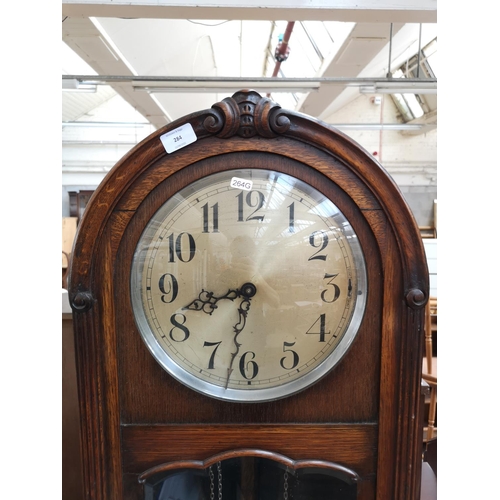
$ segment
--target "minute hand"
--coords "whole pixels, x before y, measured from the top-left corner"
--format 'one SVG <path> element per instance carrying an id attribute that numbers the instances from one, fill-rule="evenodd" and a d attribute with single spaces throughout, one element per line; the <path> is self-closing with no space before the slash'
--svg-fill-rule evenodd
<path id="1" fill-rule="evenodd" d="M 251 283 L 245 283 L 241 288 L 234 290 L 229 290 L 225 295 L 218 297 L 214 296 L 213 292 L 202 290 L 198 297 L 182 309 L 198 311 L 202 311 L 207 314 L 211 315 L 217 307 L 217 303 L 221 300 L 229 300 L 234 301 L 236 298 L 243 297 L 238 308 L 239 317 L 238 322 L 234 325 L 233 330 L 235 334 L 233 340 L 236 347 L 236 351 L 232 353 L 230 363 L 227 372 L 227 377 L 225 387 L 227 389 L 230 377 L 233 370 L 232 366 L 241 346 L 237 339 L 238 335 L 242 332 L 246 324 L 246 320 L 250 305 L 251 299 L 256 293 L 256 287 Z"/>
<path id="2" fill-rule="evenodd" d="M 239 291 L 239 296 L 243 296 L 243 299 L 240 304 L 238 310 L 239 316 L 239 320 L 233 328 L 235 334 L 233 341 L 236 347 L 236 351 L 232 353 L 230 363 L 228 369 L 225 389 L 227 389 L 233 369 L 232 367 L 235 359 L 239 352 L 239 349 L 242 344 L 238 342 L 237 338 L 244 328 L 246 324 L 247 315 L 250 308 L 251 298 L 256 294 L 256 287 L 250 283 L 246 283 Z"/>

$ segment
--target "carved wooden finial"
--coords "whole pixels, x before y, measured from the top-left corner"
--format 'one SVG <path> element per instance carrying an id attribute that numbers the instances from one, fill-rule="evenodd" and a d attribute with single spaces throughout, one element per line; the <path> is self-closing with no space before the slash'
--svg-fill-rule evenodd
<path id="1" fill-rule="evenodd" d="M 95 301 L 90 291 L 84 290 L 79 289 L 74 295 L 71 301 L 70 300 L 70 305 L 74 312 L 80 313 L 89 311 L 92 307 Z"/>
<path id="2" fill-rule="evenodd" d="M 427 301 L 427 298 L 424 292 L 418 288 L 411 288 L 406 295 L 406 299 L 407 305 L 413 309 L 419 309 L 423 308 Z"/>
<path id="3" fill-rule="evenodd" d="M 280 106 L 269 98 L 263 97 L 254 90 L 243 90 L 235 93 L 232 97 L 226 98 L 212 106 L 211 113 L 204 121 L 205 129 L 221 138 L 227 138 L 237 135 L 248 138 L 258 135 L 268 138 L 272 138 L 287 131 L 290 126 L 290 120 L 282 111 Z"/>

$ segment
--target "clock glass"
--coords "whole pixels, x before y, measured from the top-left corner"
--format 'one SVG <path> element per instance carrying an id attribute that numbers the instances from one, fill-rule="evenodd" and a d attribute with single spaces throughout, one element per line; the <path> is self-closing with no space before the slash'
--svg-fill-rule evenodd
<path id="1" fill-rule="evenodd" d="M 186 186 L 165 202 L 149 221 L 138 242 L 133 259 L 131 278 L 132 307 L 138 328 L 149 351 L 161 366 L 178 381 L 203 394 L 227 401 L 254 402 L 278 399 L 301 391 L 323 377 L 340 361 L 357 334 L 365 310 L 367 285 L 365 265 L 361 246 L 351 225 L 332 200 L 300 179 L 276 171 L 260 169 L 237 169 L 211 174 Z"/>

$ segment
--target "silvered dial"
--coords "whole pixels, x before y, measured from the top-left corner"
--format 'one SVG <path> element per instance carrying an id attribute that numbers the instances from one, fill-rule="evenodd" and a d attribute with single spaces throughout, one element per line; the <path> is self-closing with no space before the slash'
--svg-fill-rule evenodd
<path id="1" fill-rule="evenodd" d="M 268 170 L 247 169 L 222 172 L 205 177 L 187 186 L 166 202 L 150 220 L 137 245 L 132 268 L 132 305 L 138 328 L 149 350 L 164 369 L 182 383 L 209 396 L 231 401 L 266 401 L 284 397 L 304 389 L 328 373 L 340 360 L 354 339 L 361 321 L 366 301 L 366 273 L 360 243 L 350 224 L 333 202 L 311 186 L 291 176 Z"/>

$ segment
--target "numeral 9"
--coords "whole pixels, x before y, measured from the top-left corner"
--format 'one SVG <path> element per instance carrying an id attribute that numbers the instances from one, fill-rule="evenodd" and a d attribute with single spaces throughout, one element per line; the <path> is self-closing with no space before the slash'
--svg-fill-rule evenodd
<path id="1" fill-rule="evenodd" d="M 161 298 L 162 302 L 167 303 L 172 303 L 176 298 L 178 294 L 178 283 L 175 277 L 171 273 L 166 273 L 160 277 L 158 285 L 160 290 L 163 294 Z M 166 279 L 168 280 L 166 284 Z M 167 285 L 167 288 L 164 286 Z"/>

